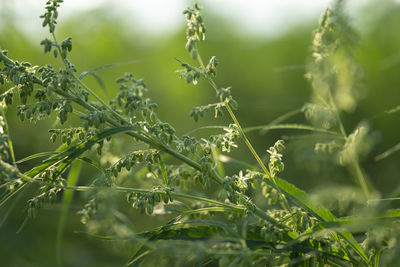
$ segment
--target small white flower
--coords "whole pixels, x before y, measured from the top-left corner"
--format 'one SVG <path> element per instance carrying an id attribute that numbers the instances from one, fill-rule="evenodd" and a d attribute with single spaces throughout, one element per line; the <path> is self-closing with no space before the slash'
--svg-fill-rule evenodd
<path id="1" fill-rule="evenodd" d="M 243 177 L 243 172 L 241 171 L 240 170 L 237 182 L 237 185 L 242 189 L 247 189 L 248 187 L 247 183 L 245 182 L 250 179 L 250 177 L 244 176 Z"/>
<path id="2" fill-rule="evenodd" d="M 273 148 L 271 150 L 267 150 L 267 151 L 270 155 L 270 158 L 273 159 L 277 159 L 282 160 L 283 155 L 279 153 L 277 153 L 277 151 Z"/>
<path id="3" fill-rule="evenodd" d="M 229 128 L 225 128 L 227 127 L 224 128 L 222 129 L 228 133 L 233 133 L 233 129 Z"/>

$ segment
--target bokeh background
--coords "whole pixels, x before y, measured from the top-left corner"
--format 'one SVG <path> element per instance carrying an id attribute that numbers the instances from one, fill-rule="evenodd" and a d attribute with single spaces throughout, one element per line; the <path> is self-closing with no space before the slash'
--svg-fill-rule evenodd
<path id="1" fill-rule="evenodd" d="M 190 61 L 185 49 L 185 21 L 181 12 L 191 1 L 125 1 L 121 0 L 83 1 L 70 0 L 61 7 L 57 34 L 59 41 L 72 35 L 73 49 L 70 58 L 80 73 L 102 65 L 133 60 L 139 61 L 98 71 L 104 81 L 106 89 L 101 89 L 93 77 L 84 78 L 105 100 L 115 94 L 118 88 L 113 81 L 126 72 L 132 72 L 138 78 L 144 78 L 148 86 L 150 97 L 159 104 L 158 111 L 162 120 L 172 123 L 179 135 L 203 125 L 223 125 L 229 123 L 228 118 L 214 120 L 211 114 L 195 123 L 188 115 L 191 107 L 215 102 L 215 93 L 204 81 L 195 86 L 180 79 L 175 71 L 181 67 L 174 58 Z M 319 16 L 333 1 L 256 1 L 198 1 L 204 8 L 203 13 L 207 27 L 207 40 L 199 46 L 203 59 L 216 55 L 220 62 L 217 83 L 222 87 L 231 86 L 239 105 L 237 115 L 243 127 L 266 125 L 280 115 L 300 108 L 310 99 L 311 87 L 305 79 L 305 64 L 310 55 L 312 31 L 317 25 Z M 399 105 L 400 95 L 400 1 L 381 0 L 377 1 L 352 1 L 346 8 L 350 21 L 359 33 L 360 41 L 355 53 L 363 72 L 363 97 L 353 114 L 343 114 L 343 122 L 348 133 L 361 121 L 368 121 L 374 135 L 374 147 L 361 163 L 372 183 L 382 196 L 388 196 L 398 189 L 400 174 L 400 152 L 394 153 L 385 159 L 377 161 L 376 156 L 399 143 L 400 129 L 400 112 L 389 114 L 383 112 Z M 0 209 L 0 266 L 55 266 L 54 245 L 60 207 L 56 204 L 44 207 L 36 219 L 26 221 L 26 200 L 22 195 L 18 201 L 12 200 Z M 271 131 L 264 135 L 254 132 L 249 135 L 257 151 L 265 157 L 266 149 L 279 138 L 286 138 L 288 148 L 285 154 L 285 170 L 282 177 L 308 192 L 314 192 L 329 187 L 358 186 L 346 168 L 331 164 L 314 152 L 314 145 L 302 131 Z M 43 54 L 39 41 L 48 36 L 47 31 L 42 29 L 39 15 L 43 13 L 45 1 L 1 0 L 0 5 L 0 48 L 9 50 L 11 58 L 29 61 L 36 65 L 50 63 L 61 66 L 52 56 Z M 68 217 L 63 247 L 65 266 L 119 266 L 125 263 L 130 252 L 109 242 L 97 240 L 76 232 L 84 230 L 76 213 L 85 196 L 77 194 Z M 54 123 L 49 120 L 30 125 L 18 121 L 14 110 L 10 109 L 7 113 L 17 159 L 39 152 L 48 151 L 55 147 L 48 142 L 50 135 L 46 129 Z M 233 156 L 254 164 L 251 154 L 245 149 L 233 151 Z M 301 114 L 292 118 L 288 122 L 306 122 Z M 145 219 L 137 215 L 137 224 L 146 224 Z M 85 170 L 84 175 L 95 175 L 89 170 Z M 23 168 L 29 169 L 29 162 Z M 198 135 L 211 133 L 206 131 Z"/>

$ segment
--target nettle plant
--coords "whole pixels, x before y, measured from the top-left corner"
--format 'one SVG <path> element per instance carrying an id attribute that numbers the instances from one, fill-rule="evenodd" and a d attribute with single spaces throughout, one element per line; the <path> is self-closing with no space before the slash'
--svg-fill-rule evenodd
<path id="1" fill-rule="evenodd" d="M 356 35 L 341 11 L 340 3 L 324 13 L 314 35 L 307 76 L 313 88 L 312 100 L 301 109 L 311 125 L 279 123 L 291 117 L 286 114 L 267 126 L 243 129 L 235 115 L 238 105 L 231 94 L 231 87 L 222 87 L 216 84 L 218 60 L 213 56 L 206 65 L 201 57 L 197 44 L 205 40 L 206 29 L 198 5 L 184 11 L 187 23 L 186 48 L 193 60 L 192 64 L 178 61 L 182 68 L 178 74 L 189 83 L 207 82 L 215 91 L 218 102 L 193 108 L 189 115 L 196 121 L 208 111 L 212 111 L 217 119 L 225 113 L 232 119 L 231 124 L 221 128 L 221 133 L 199 139 L 189 135 L 177 136 L 172 125 L 159 119 L 156 112 L 157 105 L 146 97 L 146 82 L 128 73 L 116 81 L 120 89 L 114 99 L 107 101 L 102 99 L 82 81 L 89 71 L 77 76 L 77 69 L 68 58 L 72 45 L 71 36 L 58 43 L 55 32 L 60 0 L 46 2 L 46 12 L 41 17 L 51 36 L 41 42 L 45 53 L 51 53 L 62 61 L 63 67 L 57 70 L 51 65 L 39 66 L 13 60 L 5 50 L 0 50 L 1 115 L 0 120 L 0 205 L 27 187 L 36 187 L 39 191 L 27 203 L 29 216 L 33 218 L 44 203 L 61 201 L 62 209 L 57 238 L 57 253 L 60 264 L 62 234 L 66 214 L 74 191 L 86 191 L 87 202 L 79 212 L 88 234 L 96 238 L 127 242 L 133 246 L 127 265 L 154 264 L 185 266 L 193 265 L 206 266 L 326 266 L 391 266 L 399 261 L 400 250 L 397 244 L 400 228 L 397 221 L 400 211 L 383 209 L 367 200 L 376 195 L 359 164 L 359 158 L 370 149 L 368 124 L 362 123 L 349 134 L 345 130 L 340 117 L 341 112 L 351 112 L 355 107 L 360 94 L 357 88 L 360 72 L 352 53 Z M 358 180 L 364 196 L 360 201 L 369 214 L 337 218 L 326 208 L 312 201 L 306 193 L 277 176 L 284 170 L 283 155 L 285 143 L 281 140 L 264 148 L 269 156 L 267 163 L 258 155 L 246 135 L 247 131 L 259 129 L 300 129 L 318 132 L 323 137 L 315 143 L 315 151 L 330 154 L 336 163 L 348 167 Z M 56 115 L 58 125 L 65 125 L 72 116 L 79 116 L 81 124 L 49 130 L 52 142 L 61 142 L 60 147 L 51 153 L 39 153 L 17 161 L 14 154 L 5 114 L 7 107 L 13 104 L 18 95 L 20 103 L 17 107 L 17 116 L 23 121 L 35 122 Z M 125 198 L 132 207 L 147 215 L 160 216 L 167 214 L 173 218 L 158 228 L 138 233 L 133 231 L 127 212 L 121 209 L 120 198 Z M 258 166 L 242 164 L 227 155 L 231 150 L 244 143 L 251 152 Z M 100 173 L 86 185 L 77 185 L 82 163 L 95 166 Z M 110 142 L 127 138 L 134 144 L 132 151 L 116 157 Z M 28 172 L 20 172 L 19 164 L 39 157 L 46 158 Z M 228 163 L 238 164 L 242 170 L 235 175 L 224 176 L 224 168 L 230 168 Z"/>

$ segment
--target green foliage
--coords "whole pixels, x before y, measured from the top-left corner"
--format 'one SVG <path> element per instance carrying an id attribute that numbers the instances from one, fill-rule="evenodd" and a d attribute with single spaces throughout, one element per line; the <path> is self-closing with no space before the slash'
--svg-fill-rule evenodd
<path id="1" fill-rule="evenodd" d="M 116 81 L 119 87 L 117 95 L 107 103 L 81 80 L 89 71 L 77 76 L 75 67 L 68 59 L 73 46 L 71 36 L 58 44 L 55 33 L 60 0 L 46 2 L 46 12 L 43 16 L 43 26 L 48 28 L 53 38 L 41 42 L 45 53 L 50 52 L 64 64 L 58 71 L 52 65 L 38 66 L 11 59 L 6 51 L 0 50 L 0 83 L 9 86 L 0 96 L 2 111 L 13 104 L 14 94 L 19 96 L 17 115 L 21 121 L 28 120 L 34 122 L 57 115 L 57 122 L 65 128 L 49 129 L 51 142 L 61 141 L 61 147 L 53 153 L 43 153 L 29 156 L 26 160 L 43 156 L 48 157 L 24 173 L 15 159 L 4 113 L 0 117 L 0 205 L 28 185 L 36 186 L 39 191 L 28 200 L 28 215 L 33 218 L 44 204 L 56 202 L 64 190 L 62 217 L 59 225 L 57 253 L 61 264 L 60 245 L 65 217 L 72 196 L 70 190 L 87 192 L 88 200 L 79 213 L 89 235 L 117 243 L 124 239 L 139 245 L 132 253 L 127 265 L 156 264 L 181 266 L 194 265 L 247 266 L 325 266 L 368 266 L 389 265 L 398 261 L 398 211 L 382 211 L 380 206 L 368 206 L 372 223 L 368 228 L 357 224 L 358 217 L 337 218 L 330 210 L 315 201 L 305 192 L 277 176 L 286 168 L 283 160 L 284 140 L 279 140 L 267 150 L 269 160 L 265 161 L 257 153 L 246 134 L 248 130 L 242 128 L 234 112 L 238 105 L 232 96 L 231 86 L 219 87 L 216 82 L 218 60 L 214 56 L 204 65 L 197 43 L 205 40 L 205 27 L 198 4 L 184 11 L 187 20 L 186 49 L 194 61 L 193 65 L 178 60 L 183 70 L 177 71 L 187 83 L 197 84 L 203 79 L 215 92 L 219 102 L 193 108 L 190 115 L 196 121 L 208 111 L 214 109 L 216 119 L 225 111 L 232 123 L 222 128 L 224 132 L 199 139 L 189 135 L 178 136 L 173 126 L 161 120 L 156 112 L 157 106 L 146 94 L 148 89 L 144 80 L 127 73 Z M 355 33 L 344 16 L 340 0 L 333 10 L 327 9 L 314 33 L 312 58 L 309 63 L 307 76 L 313 87 L 312 102 L 305 105 L 302 110 L 306 118 L 314 125 L 281 124 L 278 118 L 274 124 L 252 129 L 287 129 L 308 130 L 322 134 L 325 140 L 314 143 L 316 152 L 335 154 L 335 162 L 348 167 L 359 183 L 364 195 L 358 201 L 365 204 L 375 193 L 360 165 L 361 156 L 365 156 L 372 147 L 366 124 L 361 124 L 348 136 L 340 117 L 342 111 L 353 111 L 361 94 L 358 89 L 359 69 L 352 54 Z M 130 225 L 129 212 L 122 208 L 127 204 L 146 216 L 172 216 L 171 220 L 160 227 L 139 233 Z M 242 143 L 249 149 L 258 165 L 244 164 L 244 168 L 224 174 L 224 156 Z M 78 161 L 83 161 L 96 167 L 100 172 L 84 185 L 75 185 L 79 176 Z M 129 139 L 129 146 L 123 148 L 121 155 L 115 156 L 117 144 L 122 139 Z M 121 203 L 121 194 L 126 196 L 126 203 Z M 90 150 L 97 147 L 97 155 Z M 80 120 L 71 120 L 74 115 Z"/>

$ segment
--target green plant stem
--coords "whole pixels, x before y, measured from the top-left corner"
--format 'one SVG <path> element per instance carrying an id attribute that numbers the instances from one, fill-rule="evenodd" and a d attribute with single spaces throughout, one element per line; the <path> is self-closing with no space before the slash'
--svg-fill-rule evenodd
<path id="1" fill-rule="evenodd" d="M 214 147 L 212 147 L 212 156 L 214 160 L 216 163 L 216 171 L 219 176 L 224 177 L 225 177 L 225 172 L 223 164 L 219 159 L 220 155 L 219 151 Z"/>
<path id="2" fill-rule="evenodd" d="M 255 158 L 257 162 L 262 169 L 264 171 L 268 178 L 270 178 L 272 177 L 270 173 L 261 159 L 254 149 L 249 140 L 245 134 L 240 124 L 235 115 L 230 107 L 228 102 L 225 102 L 225 106 L 228 112 L 233 120 L 239 131 L 244 141 L 251 152 Z"/>
<path id="3" fill-rule="evenodd" d="M 355 175 L 360 185 L 364 195 L 367 200 L 369 199 L 370 195 L 370 193 L 367 184 L 367 180 L 362 171 L 360 165 L 359 161 L 356 159 L 354 159 L 350 166 L 354 169 Z M 331 91 L 329 91 L 329 98 L 330 104 L 332 107 L 336 112 L 337 119 L 339 124 L 340 131 L 342 135 L 345 140 L 348 140 L 348 135 L 347 135 L 343 124 L 341 119 L 339 115 L 339 112 L 333 98 Z"/>
<path id="4" fill-rule="evenodd" d="M 78 84 L 84 88 L 93 96 L 107 109 L 116 117 L 125 123 L 129 124 L 129 122 L 109 106 L 96 94 L 84 83 L 77 77 L 75 75 L 68 64 L 67 63 L 64 57 L 62 57 L 62 52 L 60 46 L 57 41 L 57 40 L 55 35 L 53 31 L 52 35 L 57 48 L 63 63 L 68 72 L 74 79 Z"/>
<path id="5" fill-rule="evenodd" d="M 128 132 L 127 134 L 135 138 L 148 144 L 153 147 L 169 154 L 182 161 L 192 167 L 198 170 L 201 170 L 200 164 L 197 163 L 180 153 L 161 143 L 155 141 L 150 138 L 138 133 L 134 132 Z M 90 111 L 97 111 L 98 109 L 81 99 L 81 98 L 70 95 L 68 92 L 56 88 L 55 92 L 60 95 L 71 100 L 81 106 Z M 107 123 L 115 127 L 121 127 L 122 125 L 118 122 L 112 118 L 106 117 L 105 119 Z M 15 63 L 0 51 L 0 59 L 9 65 L 14 65 Z M 33 82 L 41 86 L 44 86 L 41 80 L 34 75 Z M 219 176 L 213 177 L 218 183 L 222 183 L 222 179 Z M 123 118 L 121 115 L 117 114 L 119 118 Z M 129 126 L 131 124 L 127 122 Z M 105 105 L 103 101 L 101 102 Z M 124 118 L 123 121 L 126 121 Z"/>
<path id="6" fill-rule="evenodd" d="M 340 131 L 345 138 L 346 139 L 347 139 L 347 135 L 343 124 L 340 118 L 338 110 L 333 98 L 331 91 L 329 89 L 329 101 L 331 106 L 336 112 L 337 119 L 339 124 L 339 127 Z"/>
<path id="7" fill-rule="evenodd" d="M 197 170 L 201 171 L 201 165 L 195 162 L 184 155 L 176 151 L 164 144 L 156 141 L 149 137 L 143 135 L 136 132 L 127 132 L 126 134 L 146 143 L 154 148 L 158 149 L 161 151 L 165 152 L 178 159 Z M 60 95 L 69 99 L 81 106 L 90 111 L 96 111 L 97 109 L 91 105 L 80 98 L 71 95 L 67 92 L 56 88 L 55 92 Z M 266 214 L 263 210 L 256 206 L 255 214 L 260 218 L 267 221 L 280 228 L 287 228 L 287 226 L 278 222 L 277 220 L 270 216 Z M 105 119 L 107 123 L 113 126 L 118 127 L 122 126 L 120 123 L 109 117 L 106 117 Z M 16 64 L 6 56 L 0 51 L 0 59 L 7 63 L 11 65 Z M 217 183 L 221 185 L 223 180 L 216 172 L 212 172 L 212 177 Z M 219 203 L 224 206 L 227 205 L 231 207 L 238 207 L 216 201 L 203 198 L 203 201 L 214 204 Z M 41 80 L 34 75 L 33 82 L 42 86 L 44 85 Z M 196 200 L 202 201 L 199 197 L 197 197 L 190 195 L 186 195 L 185 198 L 190 198 Z M 182 193 L 178 193 L 174 192 L 176 196 L 184 197 Z M 63 189 L 72 189 L 81 190 L 85 187 L 73 188 L 69 188 Z M 93 188 L 87 187 L 86 186 L 86 191 Z M 36 180 L 29 177 L 31 182 Z M 122 117 L 117 113 L 118 118 Z M 122 189 L 121 187 L 117 187 L 117 189 Z M 54 187 L 56 185 L 50 184 Z M 141 192 L 147 192 L 146 190 Z M 105 104 L 102 100 L 101 102 Z M 239 208 L 242 210 L 243 208 Z M 68 71 L 72 72 L 71 70 Z"/>
<path id="8" fill-rule="evenodd" d="M 7 122 L 4 109 L 1 103 L 0 104 L 1 114 L 2 114 L 6 129 L 4 129 L 4 132 L 7 133 L 7 137 L 10 153 L 10 155 L 12 159 L 13 165 L 16 166 L 16 163 L 14 151 L 12 142 L 9 135 L 8 123 Z M 12 60 L 7 57 L 2 51 L 1 47 L 0 49 L 0 62 L 3 61 L 5 65 L 11 65 L 15 64 Z"/>
<path id="9" fill-rule="evenodd" d="M 16 166 L 16 162 L 15 157 L 13 146 L 10 136 L 9 129 L 5 113 L 4 109 L 1 103 L 0 102 L 0 106 L 1 114 L 3 118 L 5 126 L 5 129 L 3 129 L 4 133 L 8 134 L 7 135 L 7 141 L 9 146 L 9 150 L 13 165 Z"/>
<path id="10" fill-rule="evenodd" d="M 3 61 L 5 65 L 14 65 L 15 63 L 9 58 L 4 54 L 0 46 L 0 62 Z"/>
<path id="11" fill-rule="evenodd" d="M 128 134 L 165 152 L 166 152 L 179 159 L 191 166 L 199 170 L 202 170 L 199 164 L 191 160 L 185 156 L 175 151 L 170 148 L 159 142 L 155 142 L 150 138 L 146 138 L 142 135 L 132 132 L 126 133 Z M 87 86 L 79 79 L 74 74 L 67 63 L 64 58 L 61 57 L 64 64 L 70 75 L 83 87 L 90 93 L 104 106 L 116 117 L 121 121 L 129 125 L 132 124 L 124 118 L 119 114 L 112 109 L 99 97 Z M 72 96 L 67 93 L 68 96 L 73 98 L 74 102 L 76 102 L 83 106 L 89 110 L 97 110 L 96 108 L 87 103 L 81 99 L 77 97 Z M 110 124 L 117 127 L 121 127 L 122 125 L 113 119 L 106 116 L 106 121 Z M 59 51 L 61 56 L 61 49 L 57 42 L 57 40 L 53 32 L 53 38 Z M 216 175 L 213 179 L 222 184 L 222 179 Z M 62 94 L 63 90 L 57 90 L 57 93 Z"/>
<path id="12" fill-rule="evenodd" d="M 169 191 L 170 194 L 175 197 L 187 199 L 195 200 L 215 205 L 221 207 L 229 208 L 229 209 L 241 212 L 245 211 L 245 208 L 226 203 L 221 202 L 210 199 L 207 198 L 184 193 L 181 192 Z M 83 192 L 93 190 L 99 189 L 99 187 L 91 186 L 74 186 L 70 185 L 64 186 L 56 184 L 49 183 L 41 180 L 35 179 L 21 173 L 20 172 L 20 177 L 24 180 L 28 182 L 32 182 L 37 183 L 43 185 L 49 185 L 58 188 L 66 190 L 71 190 Z M 143 189 L 126 187 L 116 186 L 111 188 L 119 192 L 130 193 L 128 192 L 142 193 L 146 193 L 155 192 L 163 194 L 166 194 L 166 192 L 161 190 L 153 191 L 149 189 Z"/>
<path id="13" fill-rule="evenodd" d="M 210 204 L 221 207 L 227 208 L 234 211 L 239 212 L 245 212 L 246 210 L 244 207 L 222 202 L 191 194 L 187 194 L 182 192 L 168 191 L 174 197 L 194 200 Z M 47 185 L 51 186 L 65 190 L 86 191 L 95 190 L 100 188 L 92 186 L 65 186 L 54 184 L 32 178 L 24 174 L 20 173 L 20 176 L 24 181 L 29 182 L 37 183 L 43 185 Z M 266 214 L 263 210 L 256 206 L 255 214 L 262 219 L 265 220 L 278 227 L 278 228 L 290 230 L 290 228 L 284 224 L 280 222 L 274 218 Z M 131 188 L 127 187 L 116 186 L 111 188 L 120 192 L 130 193 L 128 192 L 143 193 L 158 192 L 156 193 L 166 194 L 166 192 L 161 190 L 157 191 L 153 191 L 148 189 Z"/>
<path id="14" fill-rule="evenodd" d="M 207 207 L 205 208 L 201 208 L 193 210 L 189 210 L 182 212 L 187 215 L 189 214 L 192 214 L 204 212 L 223 212 L 226 210 L 221 207 Z"/>
<path id="15" fill-rule="evenodd" d="M 263 171 L 264 171 L 268 178 L 272 178 L 270 173 L 255 150 L 254 149 L 246 135 L 243 130 L 240 124 L 232 110 L 229 105 L 229 103 L 225 102 L 224 105 L 231 117 L 238 129 L 240 134 L 244 141 L 246 145 L 251 152 L 255 158 L 257 162 Z M 210 77 L 206 74 L 204 65 L 201 59 L 200 55 L 198 55 L 198 61 L 201 66 L 203 75 L 211 85 L 215 91 L 218 91 L 217 85 L 215 83 Z"/>
<path id="16" fill-rule="evenodd" d="M 191 159 L 165 145 L 154 140 L 148 137 L 143 135 L 136 132 L 128 132 L 126 134 L 138 140 L 142 141 L 155 148 L 167 153 L 180 160 L 184 162 L 190 166 L 198 170 L 201 170 L 200 164 L 191 160 Z M 58 89 L 55 91 L 62 96 L 72 98 L 73 101 L 78 104 L 90 111 L 95 111 L 97 109 L 81 99 L 70 95 L 66 92 Z M 118 122 L 111 118 L 107 117 L 105 119 L 108 124 L 115 127 L 119 127 L 123 126 Z M 222 179 L 219 177 L 213 177 L 217 182 L 222 183 Z"/>
<path id="17" fill-rule="evenodd" d="M 324 129 L 322 128 L 318 128 L 306 125 L 298 124 L 266 124 L 268 125 L 258 126 L 248 127 L 244 129 L 244 132 L 247 132 L 261 130 L 261 134 L 265 134 L 266 131 L 276 129 L 286 129 L 299 130 L 303 130 L 322 133 L 324 134 L 328 134 L 333 136 L 342 138 L 342 137 L 341 133 Z"/>
<path id="18" fill-rule="evenodd" d="M 224 105 L 238 129 L 239 132 L 246 145 L 250 151 L 253 155 L 259 165 L 264 172 L 267 178 L 273 182 L 275 188 L 278 192 L 282 201 L 283 208 L 289 211 L 289 206 L 287 200 L 284 196 L 276 182 L 275 178 L 270 173 L 261 159 L 251 144 L 235 115 L 230 106 L 228 101 L 224 101 Z M 206 79 L 211 85 L 216 92 L 218 92 L 218 88 L 216 84 L 212 78 L 206 73 L 206 69 L 202 60 L 200 54 L 196 57 L 201 68 L 201 72 Z"/>
<path id="19" fill-rule="evenodd" d="M 354 169 L 356 176 L 364 194 L 364 195 L 368 201 L 370 197 L 370 193 L 367 185 L 365 177 L 358 161 L 353 161 L 352 164 L 351 164 Z"/>

